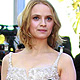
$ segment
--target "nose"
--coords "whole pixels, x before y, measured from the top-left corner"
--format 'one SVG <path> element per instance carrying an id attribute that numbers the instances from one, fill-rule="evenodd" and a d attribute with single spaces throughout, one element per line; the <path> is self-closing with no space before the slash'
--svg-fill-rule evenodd
<path id="1" fill-rule="evenodd" d="M 41 19 L 41 21 L 40 26 L 41 26 L 45 27 L 46 25 L 46 20 L 45 19 Z"/>

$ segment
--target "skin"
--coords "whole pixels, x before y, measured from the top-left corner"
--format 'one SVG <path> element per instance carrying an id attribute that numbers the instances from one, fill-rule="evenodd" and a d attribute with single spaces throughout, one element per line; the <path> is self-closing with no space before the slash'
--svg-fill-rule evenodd
<path id="1" fill-rule="evenodd" d="M 26 48 L 23 50 L 19 52 L 12 55 L 12 65 L 13 67 L 24 68 L 26 69 L 26 73 L 28 77 L 29 70 L 32 68 L 40 67 L 44 67 L 49 65 L 53 65 L 58 56 L 59 52 L 56 51 L 49 46 L 48 46 L 47 42 L 47 38 L 51 33 L 54 23 L 54 20 L 53 20 L 51 11 L 49 7 L 41 3 L 36 5 L 32 8 L 31 14 L 31 18 L 30 33 L 31 33 L 33 37 L 33 41 L 35 45 L 31 48 L 33 49 Z M 64 53 L 63 54 L 62 53 L 59 61 L 58 64 L 58 71 L 60 78 L 60 80 L 76 80 L 76 76 L 75 69 L 73 63 L 73 62 L 70 56 Z M 2 78 L 1 80 L 5 80 L 5 79 L 7 75 L 8 63 L 9 65 L 8 60 L 9 56 L 8 55 L 4 57 L 2 64 L 2 70 L 1 74 Z"/>
<path id="2" fill-rule="evenodd" d="M 48 6 L 45 6 L 43 4 L 40 4 L 40 5 L 39 4 L 38 5 L 36 5 L 33 8 L 31 12 L 31 26 L 30 26 L 30 32 L 35 38 L 38 38 L 38 39 L 47 39 L 48 36 L 50 35 L 54 24 L 53 17 L 52 14 Z M 43 12 L 43 9 L 38 9 L 38 8 L 41 8 L 41 5 L 42 5 L 42 7 L 44 7 L 45 8 L 45 10 L 44 9 L 45 13 Z M 36 7 L 36 6 L 38 6 Z M 37 8 L 37 7 L 39 7 Z"/>

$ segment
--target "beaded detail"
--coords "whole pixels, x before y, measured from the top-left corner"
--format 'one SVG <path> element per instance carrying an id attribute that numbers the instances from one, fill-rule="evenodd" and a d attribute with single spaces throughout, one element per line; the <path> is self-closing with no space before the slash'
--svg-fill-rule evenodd
<path id="1" fill-rule="evenodd" d="M 59 74 L 58 74 L 57 70 L 57 66 L 61 53 L 58 55 L 58 57 L 53 65 L 48 66 L 44 67 L 36 68 L 31 68 L 28 72 L 28 76 L 26 71 L 27 70 L 23 68 L 13 67 L 11 61 L 11 59 L 12 55 L 11 57 L 12 53 L 9 53 L 9 66 L 7 75 L 6 80 L 60 80 Z"/>

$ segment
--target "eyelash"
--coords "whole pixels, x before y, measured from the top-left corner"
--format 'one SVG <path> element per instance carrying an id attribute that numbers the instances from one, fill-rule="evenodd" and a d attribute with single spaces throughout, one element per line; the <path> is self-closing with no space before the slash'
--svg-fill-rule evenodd
<path id="1" fill-rule="evenodd" d="M 53 19 L 51 17 L 47 17 L 47 21 L 48 19 L 49 21 Z"/>
<path id="2" fill-rule="evenodd" d="M 50 17 L 46 17 L 47 20 L 50 21 L 53 19 Z M 37 17 L 33 17 L 34 20 L 39 20 L 39 17 L 35 16 Z"/>
<path id="3" fill-rule="evenodd" d="M 38 17 L 33 17 L 34 20 L 38 20 L 40 18 Z"/>

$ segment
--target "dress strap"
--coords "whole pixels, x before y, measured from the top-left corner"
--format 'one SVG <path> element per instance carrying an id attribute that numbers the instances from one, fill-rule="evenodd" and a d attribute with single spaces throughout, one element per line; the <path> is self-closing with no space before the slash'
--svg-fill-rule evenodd
<path id="1" fill-rule="evenodd" d="M 62 53 L 59 53 L 59 54 L 56 60 L 54 65 L 57 67 L 60 57 Z"/>
<path id="2" fill-rule="evenodd" d="M 9 55 L 9 67 L 12 67 L 12 52 L 10 52 Z"/>

